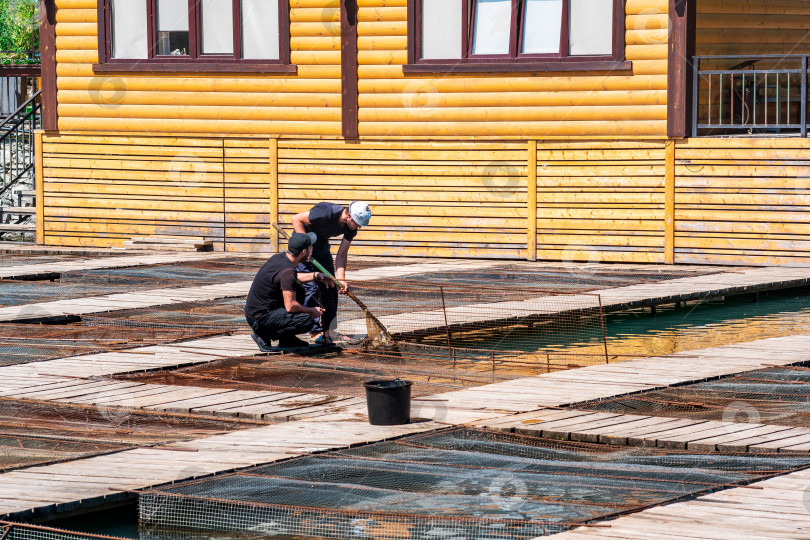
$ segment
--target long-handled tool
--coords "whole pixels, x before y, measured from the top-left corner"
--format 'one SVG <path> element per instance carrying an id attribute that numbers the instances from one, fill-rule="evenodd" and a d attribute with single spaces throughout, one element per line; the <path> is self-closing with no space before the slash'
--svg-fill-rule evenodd
<path id="1" fill-rule="evenodd" d="M 318 270 L 331 278 L 340 288 L 345 289 L 346 295 L 358 305 L 363 312 L 366 322 L 368 336 L 369 340 L 373 346 L 388 345 L 394 345 L 394 340 L 388 331 L 378 318 L 372 314 L 366 305 L 349 290 L 345 287 L 347 286 L 338 280 L 315 259 L 310 260 Z M 289 240 L 289 235 L 276 223 L 272 223 L 273 227 L 286 239 Z"/>

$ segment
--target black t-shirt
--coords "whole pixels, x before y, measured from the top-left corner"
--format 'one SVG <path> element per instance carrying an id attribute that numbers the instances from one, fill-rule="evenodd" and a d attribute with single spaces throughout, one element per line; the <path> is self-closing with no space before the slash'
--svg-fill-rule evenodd
<path id="1" fill-rule="evenodd" d="M 255 321 L 265 312 L 284 307 L 283 291 L 290 291 L 294 293 L 298 302 L 303 304 L 304 296 L 304 289 L 297 280 L 297 273 L 293 264 L 285 253 L 280 253 L 271 257 L 261 268 L 254 279 L 248 295 L 245 307 L 245 316 Z"/>
<path id="2" fill-rule="evenodd" d="M 320 202 L 311 209 L 308 216 L 310 223 L 306 228 L 307 232 L 314 232 L 318 237 L 313 250 L 314 254 L 329 252 L 329 238 L 336 237 L 342 235 L 344 239 L 350 241 L 357 235 L 357 230 L 351 229 L 348 225 L 340 223 L 340 218 L 344 208 L 342 205 L 326 202 Z"/>

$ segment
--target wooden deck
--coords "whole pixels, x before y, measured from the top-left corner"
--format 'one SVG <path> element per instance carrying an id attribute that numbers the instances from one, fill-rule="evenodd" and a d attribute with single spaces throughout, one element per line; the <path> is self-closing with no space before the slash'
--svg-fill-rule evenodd
<path id="1" fill-rule="evenodd" d="M 810 443 L 810 430 L 748 424 L 678 420 L 679 432 L 669 419 L 549 409 L 579 401 L 621 395 L 765 367 L 810 360 L 810 336 L 793 336 L 629 361 L 620 364 L 594 366 L 431 396 L 414 401 L 414 416 L 434 419 L 405 426 L 380 427 L 367 425 L 363 400 L 335 401 L 283 411 L 279 414 L 294 421 L 151 448 L 143 448 L 68 462 L 18 470 L 0 475 L 0 516 L 22 519 L 35 513 L 59 511 L 123 497 L 126 491 L 192 477 L 287 458 L 299 454 L 365 442 L 462 423 L 502 429 L 518 428 L 565 438 L 616 442 L 646 434 L 642 441 L 696 445 L 732 446 L 777 451 L 804 451 Z M 274 396 L 269 393 L 150 385 L 73 378 L 82 373 L 87 376 L 141 370 L 204 361 L 205 351 L 211 351 L 208 360 L 231 351 L 242 355 L 249 346 L 249 336 L 232 336 L 166 346 L 49 361 L 0 368 L 1 394 L 17 398 L 78 403 L 107 403 L 111 405 L 218 414 L 229 413 L 271 419 Z M 279 397 L 274 403 L 293 402 L 299 397 Z M 769 437 L 784 430 L 783 436 Z"/>
<path id="2" fill-rule="evenodd" d="M 810 452 L 810 429 L 758 424 L 717 422 L 606 413 L 559 408 L 590 400 L 619 396 L 763 368 L 810 361 L 810 335 L 789 336 L 553 373 L 415 399 L 412 416 L 428 419 L 405 426 L 368 426 L 364 400 L 323 395 L 172 386 L 102 379 L 111 375 L 190 365 L 259 352 L 248 335 L 233 335 L 112 352 L 0 367 L 0 394 L 1 398 L 258 419 L 272 423 L 266 426 L 155 447 L 147 447 L 0 474 L 0 518 L 21 519 L 90 506 L 131 496 L 132 490 L 288 458 L 305 453 L 349 446 L 462 423 L 495 429 L 512 430 L 563 439 L 696 450 Z M 648 511 L 566 533 L 573 539 L 595 536 L 610 538 L 745 538 L 738 528 L 743 515 L 750 538 L 810 538 L 810 520 L 801 495 L 810 484 L 810 474 L 804 471 Z M 803 285 L 810 279 L 810 271 L 779 269 L 749 269 L 600 291 L 604 302 L 611 306 L 648 305 L 685 299 Z M 207 294 L 241 296 L 250 282 L 178 289 L 75 300 L 62 314 L 94 313 L 144 302 L 148 305 L 205 299 Z M 451 265 L 467 266 L 467 261 L 381 267 L 352 273 L 351 281 L 445 270 Z"/>
<path id="3" fill-rule="evenodd" d="M 47 276 L 69 272 L 74 272 L 86 270 L 109 269 L 164 264 L 168 264 L 225 258 L 233 258 L 233 254 L 204 252 L 174 253 L 161 253 L 146 255 L 126 255 L 97 258 L 90 258 L 76 259 L 53 262 L 0 267 L 0 279 L 33 279 L 39 276 Z"/>
<path id="4" fill-rule="evenodd" d="M 227 283 L 192 287 L 180 287 L 131 292 L 36 303 L 14 306 L 0 307 L 0 322 L 39 321 L 128 309 L 136 309 L 199 301 L 207 301 L 246 296 L 253 281 L 240 281 Z M 446 271 L 449 267 L 466 265 L 465 261 L 446 261 L 439 263 L 425 263 L 371 268 L 349 272 L 346 277 L 351 281 L 360 281 L 433 272 Z M 17 271 L 17 277 L 28 277 L 62 272 L 70 262 L 34 265 L 27 266 L 29 274 L 22 274 Z M 483 265 L 492 265 L 500 263 L 490 262 Z M 157 261 L 148 264 L 159 264 Z"/>
<path id="5" fill-rule="evenodd" d="M 288 458 L 301 454 L 339 448 L 434 429 L 438 426 L 428 422 L 398 426 L 371 426 L 366 422 L 344 421 L 340 422 L 296 422 L 251 429 L 158 447 L 141 448 L 62 463 L 13 471 L 0 475 L 0 516 L 12 520 L 23 520 L 31 517 L 96 505 L 126 498 L 129 491 L 146 487 Z"/>
<path id="6" fill-rule="evenodd" d="M 476 423 L 478 427 L 516 432 L 546 438 L 608 444 L 653 447 L 672 449 L 686 449 L 698 452 L 810 452 L 810 428 L 793 427 L 751 423 L 709 421 L 692 419 L 604 413 L 573 409 L 546 409 L 528 413 Z"/>
<path id="7" fill-rule="evenodd" d="M 607 311 L 613 311 L 701 299 L 753 293 L 764 291 L 800 287 L 810 284 L 810 268 L 751 268 L 712 274 L 681 278 L 649 283 L 590 291 L 586 294 L 567 296 L 543 296 L 521 301 L 473 304 L 450 308 L 398 314 L 378 317 L 380 321 L 393 335 L 442 328 L 447 324 L 451 326 L 498 320 L 508 317 L 524 317 L 557 313 L 569 310 L 579 310 L 601 306 Z M 346 334 L 362 334 L 366 328 L 364 318 L 339 322 L 339 330 Z"/>
<path id="8" fill-rule="evenodd" d="M 554 535 L 543 537 L 558 540 L 628 539 L 651 540 L 786 540 L 790 539 L 805 540 L 810 537 L 810 504 L 808 494 L 810 486 L 810 470 L 803 470 L 752 484 L 702 496 L 693 500 L 656 507 L 610 521 L 605 521 Z"/>

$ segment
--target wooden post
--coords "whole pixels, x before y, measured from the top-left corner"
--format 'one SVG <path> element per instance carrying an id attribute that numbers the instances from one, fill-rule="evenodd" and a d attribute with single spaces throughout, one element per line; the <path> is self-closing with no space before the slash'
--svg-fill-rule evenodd
<path id="1" fill-rule="evenodd" d="M 693 69 L 692 63 L 695 52 L 696 17 L 696 0 L 668 0 L 669 31 L 668 47 L 667 88 L 667 136 L 680 138 L 689 136 L 692 102 L 691 98 Z"/>
<path id="2" fill-rule="evenodd" d="M 36 227 L 36 243 L 43 246 L 45 242 L 44 235 L 44 207 L 45 203 L 44 196 L 44 191 L 42 141 L 43 136 L 42 131 L 36 131 L 34 135 L 34 159 L 35 181 Z"/>
<path id="3" fill-rule="evenodd" d="M 674 264 L 674 240 L 675 218 L 674 214 L 675 210 L 675 140 L 667 140 L 665 147 L 665 242 L 665 264 Z"/>
<path id="4" fill-rule="evenodd" d="M 528 140 L 528 163 L 527 186 L 527 261 L 536 261 L 537 257 L 537 140 Z"/>
<path id="5" fill-rule="evenodd" d="M 341 0 L 341 64 L 342 96 L 342 136 L 347 139 L 357 139 L 359 134 L 358 89 L 358 32 L 357 23 L 358 7 L 357 0 Z"/>
<path id="6" fill-rule="evenodd" d="M 271 224 L 278 222 L 279 216 L 279 206 L 278 202 L 279 198 L 278 189 L 278 138 L 271 138 L 269 141 L 269 188 L 268 199 L 270 219 Z M 276 253 L 280 251 L 279 240 L 279 234 L 271 225 L 270 236 L 270 245 L 272 253 Z"/>
<path id="7" fill-rule="evenodd" d="M 56 22 L 56 9 L 55 0 L 40 0 L 40 49 L 41 83 L 42 94 L 40 99 L 42 104 L 41 125 L 44 130 L 56 130 L 58 122 L 57 109 L 56 60 L 55 28 Z"/>

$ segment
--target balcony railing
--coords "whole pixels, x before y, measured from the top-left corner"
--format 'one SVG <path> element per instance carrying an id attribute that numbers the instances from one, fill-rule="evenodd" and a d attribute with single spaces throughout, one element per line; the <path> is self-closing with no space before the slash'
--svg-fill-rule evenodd
<path id="1" fill-rule="evenodd" d="M 808 55 L 734 55 L 730 56 L 694 56 L 692 132 L 695 136 L 728 135 L 778 135 L 807 136 L 808 66 Z"/>

